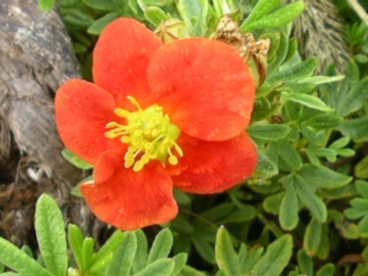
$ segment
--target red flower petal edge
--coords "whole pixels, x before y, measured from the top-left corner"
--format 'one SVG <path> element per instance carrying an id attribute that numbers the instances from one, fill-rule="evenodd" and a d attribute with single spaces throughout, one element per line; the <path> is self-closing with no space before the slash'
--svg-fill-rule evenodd
<path id="1" fill-rule="evenodd" d="M 111 95 L 102 89 L 95 85 L 85 81 L 77 79 L 73 79 L 68 81 L 62 85 L 56 93 L 55 102 L 55 115 L 59 134 L 66 147 L 76 154 L 80 158 L 94 164 L 99 156 L 105 151 L 110 148 L 123 147 L 120 141 L 106 139 L 104 135 L 106 130 L 105 126 L 108 121 L 114 120 L 117 116 L 113 113 L 115 106 L 114 101 Z"/>
<path id="2" fill-rule="evenodd" d="M 126 95 L 134 96 L 136 100 L 140 103 L 142 107 L 146 107 L 154 102 L 153 94 L 148 92 L 150 91 L 147 80 L 146 71 L 152 55 L 162 46 L 162 42 L 148 29 L 142 24 L 130 18 L 120 18 L 109 24 L 103 31 L 95 47 L 93 55 L 93 74 L 95 84 L 99 86 L 112 94 L 120 108 L 132 109 L 130 102 L 126 101 Z"/>
<path id="3" fill-rule="evenodd" d="M 245 128 L 249 122 L 254 100 L 255 88 L 249 70 L 236 50 L 225 43 L 210 39 L 202 38 L 193 38 L 174 41 L 162 47 L 153 55 L 148 68 L 147 77 L 153 93 L 159 96 L 157 103 L 163 107 L 165 113 L 169 115 L 171 120 L 184 132 L 189 135 L 203 140 L 222 141 L 239 135 Z"/>
<path id="4" fill-rule="evenodd" d="M 243 133 L 235 138 L 221 142 L 209 142 L 186 137 L 181 137 L 182 148 L 185 153 L 178 165 L 174 166 L 169 165 L 168 170 L 172 177 L 174 186 L 186 192 L 201 194 L 209 194 L 222 192 L 243 181 L 252 174 L 255 168 L 257 160 L 257 152 L 255 146 L 247 134 Z"/>
<path id="5" fill-rule="evenodd" d="M 94 173 L 96 179 L 102 179 L 97 175 L 103 173 L 100 168 L 112 168 L 113 172 L 107 172 L 111 177 L 103 182 L 96 182 L 93 184 L 82 184 L 80 188 L 84 198 L 94 214 L 103 221 L 109 223 L 118 228 L 126 230 L 132 230 L 144 227 L 148 225 L 165 223 L 171 220 L 177 215 L 178 209 L 175 201 L 173 198 L 173 190 L 172 181 L 169 174 L 167 173 L 159 162 L 151 162 L 144 167 L 142 171 L 134 172 L 130 169 L 126 169 L 121 161 L 121 152 L 117 151 L 108 151 L 103 154 L 96 164 L 96 170 Z"/>

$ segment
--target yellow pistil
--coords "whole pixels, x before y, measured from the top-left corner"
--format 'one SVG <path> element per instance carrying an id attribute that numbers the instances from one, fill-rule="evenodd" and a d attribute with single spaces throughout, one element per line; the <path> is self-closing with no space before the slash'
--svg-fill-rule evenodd
<path id="1" fill-rule="evenodd" d="M 178 163 L 178 157 L 172 152 L 175 151 L 180 157 L 184 156 L 182 150 L 176 142 L 175 142 L 181 131 L 175 124 L 171 123 L 167 114 L 163 114 L 161 106 L 154 104 L 143 110 L 137 101 L 132 97 L 128 96 L 128 100 L 137 107 L 137 111 L 132 112 L 119 108 L 115 109 L 115 114 L 119 117 L 124 118 L 128 121 L 125 126 L 116 122 L 109 122 L 106 126 L 108 130 L 105 134 L 106 138 L 113 139 L 120 137 L 121 142 L 130 145 L 124 157 L 126 169 L 132 166 L 134 171 L 139 171 L 152 159 L 156 159 L 160 161 L 165 165 L 167 160 L 170 164 L 175 165 Z"/>

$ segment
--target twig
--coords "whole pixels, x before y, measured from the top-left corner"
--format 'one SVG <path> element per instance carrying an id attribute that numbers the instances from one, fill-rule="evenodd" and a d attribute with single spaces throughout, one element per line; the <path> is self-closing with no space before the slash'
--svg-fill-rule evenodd
<path id="1" fill-rule="evenodd" d="M 363 8 L 359 3 L 357 0 L 348 0 L 348 2 L 354 10 L 360 17 L 365 23 L 368 27 L 368 16 L 364 9 Z"/>

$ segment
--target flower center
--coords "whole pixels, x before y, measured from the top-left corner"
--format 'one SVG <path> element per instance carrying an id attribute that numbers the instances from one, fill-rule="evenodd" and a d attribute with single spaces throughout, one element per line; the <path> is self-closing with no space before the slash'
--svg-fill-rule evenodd
<path id="1" fill-rule="evenodd" d="M 106 126 L 108 130 L 105 134 L 106 138 L 113 139 L 120 137 L 121 141 L 129 146 L 124 158 L 125 162 L 124 166 L 128 168 L 132 166 L 134 171 L 139 171 L 152 159 L 156 159 L 160 161 L 165 165 L 166 161 L 173 165 L 178 164 L 178 157 L 174 155 L 173 150 L 181 157 L 183 156 L 182 148 L 175 142 L 181 131 L 175 124 L 171 123 L 168 115 L 162 113 L 162 107 L 156 104 L 150 106 L 143 110 L 137 101 L 132 97 L 128 96 L 128 100 L 137 107 L 137 111 L 133 112 L 118 108 L 113 112 L 119 117 L 124 118 L 128 121 L 125 126 L 116 122 L 109 122 Z"/>

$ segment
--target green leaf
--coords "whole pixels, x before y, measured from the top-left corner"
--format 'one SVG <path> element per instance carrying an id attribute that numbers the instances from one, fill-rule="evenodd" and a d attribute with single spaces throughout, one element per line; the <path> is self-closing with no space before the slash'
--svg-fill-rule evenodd
<path id="1" fill-rule="evenodd" d="M 305 164 L 302 169 L 298 171 L 298 175 L 300 175 L 308 184 L 323 188 L 331 189 L 341 187 L 347 185 L 352 179 L 352 177 L 336 172 L 324 166 L 318 166 L 309 164 Z"/>
<path id="2" fill-rule="evenodd" d="M 177 276 L 207 276 L 204 273 L 200 272 L 193 268 L 188 266 L 185 266 L 183 269 Z"/>
<path id="3" fill-rule="evenodd" d="M 361 108 L 368 98 L 368 78 L 365 78 L 353 87 L 352 89 L 343 100 L 340 101 L 340 104 L 338 109 L 337 110 L 337 115 L 344 116 L 345 116 Z"/>
<path id="4" fill-rule="evenodd" d="M 69 223 L 68 228 L 68 237 L 69 245 L 73 253 L 74 257 L 75 260 L 79 268 L 83 270 L 85 269 L 83 262 L 82 249 L 83 240 L 83 236 L 81 231 L 78 226 Z"/>
<path id="5" fill-rule="evenodd" d="M 244 32 L 251 32 L 256 29 L 280 27 L 290 22 L 298 16 L 300 15 L 304 8 L 304 3 L 300 2 L 295 2 L 281 8 L 259 19 L 244 26 L 242 26 L 241 31 Z"/>
<path id="6" fill-rule="evenodd" d="M 87 9 L 71 9 L 70 12 L 63 17 L 63 21 L 65 22 L 67 26 L 69 26 L 74 29 L 83 29 L 87 28 L 94 23 L 94 19 L 90 13 L 91 12 Z"/>
<path id="7" fill-rule="evenodd" d="M 256 168 L 253 174 L 254 177 L 258 177 L 263 179 L 265 178 L 269 178 L 277 174 L 278 173 L 278 169 L 277 165 L 270 160 L 265 154 L 258 150 L 257 151 L 257 163 Z"/>
<path id="8" fill-rule="evenodd" d="M 254 139 L 260 139 L 268 141 L 271 140 L 278 140 L 283 138 L 287 136 L 287 135 L 290 131 L 290 129 L 287 125 L 277 124 L 253 124 L 247 128 L 247 133 Z"/>
<path id="9" fill-rule="evenodd" d="M 174 188 L 173 194 L 174 192 L 174 197 L 176 201 L 179 205 L 186 205 L 191 203 L 191 198 L 184 192 L 176 188 Z"/>
<path id="10" fill-rule="evenodd" d="M 192 235 L 191 238 L 191 240 L 195 248 L 198 252 L 201 257 L 208 262 L 212 264 L 215 264 L 215 254 L 213 248 L 213 246 L 207 241 L 203 239 L 198 235 Z"/>
<path id="11" fill-rule="evenodd" d="M 247 256 L 243 256 L 243 258 L 240 258 L 241 262 L 240 261 L 241 271 L 241 275 L 243 275 L 251 271 L 251 270 L 259 260 L 264 250 L 264 248 L 257 245 L 256 246 L 248 251 L 248 255 Z M 239 255 L 240 257 L 240 252 Z"/>
<path id="12" fill-rule="evenodd" d="M 278 49 L 277 50 L 276 57 L 267 67 L 267 75 L 271 77 L 273 72 L 279 69 L 282 63 L 285 59 L 287 55 L 288 51 L 289 42 L 287 34 L 283 31 L 280 36 L 280 40 Z M 271 83 L 272 85 L 273 86 L 278 83 L 279 79 L 276 78 L 273 82 L 268 82 L 267 78 L 266 81 L 267 83 Z M 267 84 L 264 85 L 267 86 Z M 258 92 L 257 95 L 259 95 Z"/>
<path id="13" fill-rule="evenodd" d="M 89 237 L 88 237 L 84 239 L 82 246 L 82 251 L 83 265 L 85 269 L 89 269 L 91 267 L 92 263 L 92 258 L 94 250 L 94 239 Z"/>
<path id="14" fill-rule="evenodd" d="M 138 231 L 134 231 L 137 241 L 137 248 L 135 256 L 133 263 L 133 269 L 134 273 L 136 273 L 140 271 L 146 267 L 147 263 L 147 257 L 148 253 L 147 252 L 148 246 L 146 237 L 143 231 L 141 230 L 136 230 Z"/>
<path id="15" fill-rule="evenodd" d="M 163 21 L 168 19 L 168 17 L 165 13 L 161 8 L 154 6 L 150 6 L 152 7 L 146 7 L 148 8 L 144 9 L 144 15 L 146 19 L 156 27 L 160 25 Z"/>
<path id="16" fill-rule="evenodd" d="M 10 268 L 18 272 L 20 276 L 56 276 L 44 268 L 36 261 L 26 253 L 12 244 L 6 240 L 0 237 L 0 257 L 1 263 Z"/>
<path id="17" fill-rule="evenodd" d="M 294 94 L 289 94 L 287 97 L 288 100 L 299 103 L 306 106 L 311 108 L 323 111 L 330 111 L 331 109 L 330 107 L 326 106 L 326 105 L 323 101 L 318 98 L 317 97 L 305 94 L 301 94 L 293 93 Z"/>
<path id="18" fill-rule="evenodd" d="M 306 125 L 314 128 L 323 129 L 333 128 L 338 126 L 342 121 L 342 118 L 333 114 L 329 114 L 327 113 L 325 114 L 319 114 L 310 118 L 303 122 Z"/>
<path id="19" fill-rule="evenodd" d="M 147 267 L 140 272 L 134 275 L 135 276 L 170 276 L 173 271 L 175 267 L 175 262 L 172 260 L 167 258 L 163 258 L 155 261 L 147 266 Z"/>
<path id="20" fill-rule="evenodd" d="M 368 177 L 368 155 L 367 155 L 356 165 L 355 170 L 355 176 L 358 178 L 367 179 Z"/>
<path id="21" fill-rule="evenodd" d="M 240 268 L 239 259 L 233 247 L 230 235 L 229 235 L 224 227 L 220 227 L 218 231 L 216 236 L 216 240 L 215 251 L 216 261 L 220 269 L 224 271 L 229 275 L 236 276 L 240 276 Z"/>
<path id="22" fill-rule="evenodd" d="M 171 259 L 175 262 L 175 266 L 173 272 L 172 271 L 172 276 L 174 276 L 178 274 L 185 266 L 188 257 L 186 253 L 180 253 L 178 254 Z"/>
<path id="23" fill-rule="evenodd" d="M 56 276 L 64 276 L 67 270 L 68 258 L 67 253 L 66 238 L 63 219 L 62 215 L 55 201 L 47 194 L 42 194 L 39 198 L 36 204 L 35 222 L 35 226 L 38 243 L 43 259 L 49 271 Z"/>
<path id="24" fill-rule="evenodd" d="M 82 160 L 79 158 L 73 153 L 67 149 L 63 149 L 62 152 L 62 156 L 69 162 L 78 168 L 83 169 L 89 169 L 93 168 L 93 165 L 87 162 Z"/>
<path id="25" fill-rule="evenodd" d="M 331 276 L 335 275 L 335 270 L 336 270 L 334 265 L 332 263 L 328 263 L 326 264 L 320 269 L 318 271 L 315 276 Z"/>
<path id="26" fill-rule="evenodd" d="M 299 153 L 298 152 L 290 143 L 290 142 L 285 139 L 281 140 L 276 141 L 277 146 L 277 150 L 279 155 L 287 165 L 289 165 L 293 170 L 297 170 L 301 168 L 303 163 Z"/>
<path id="27" fill-rule="evenodd" d="M 193 35 L 198 36 L 202 36 L 205 32 L 206 22 L 206 18 L 208 10 L 209 5 L 207 0 L 179 0 L 177 5 L 177 9 L 183 20 L 190 31 Z"/>
<path id="28" fill-rule="evenodd" d="M 362 180 L 358 180 L 355 182 L 355 186 L 357 190 L 362 197 L 366 199 L 368 199 L 368 182 Z"/>
<path id="29" fill-rule="evenodd" d="M 121 13 L 119 12 L 112 12 L 105 15 L 97 20 L 91 25 L 89 27 L 86 31 L 90 34 L 96 35 L 100 35 L 102 31 L 106 26 L 107 25 L 114 20 L 119 17 Z M 92 166 L 92 165 L 88 163 L 83 161 L 85 163 L 90 166 Z"/>
<path id="30" fill-rule="evenodd" d="M 304 250 L 299 250 L 297 254 L 298 264 L 300 268 L 302 273 L 306 275 L 313 275 L 313 261 L 311 257 L 306 254 Z"/>
<path id="31" fill-rule="evenodd" d="M 348 136 L 353 139 L 359 139 L 368 138 L 368 116 L 364 117 L 362 117 L 357 119 L 353 119 L 348 121 L 343 122 L 338 128 L 345 136 Z"/>
<path id="32" fill-rule="evenodd" d="M 269 245 L 265 254 L 256 264 L 252 270 L 250 275 L 257 276 L 279 276 L 288 263 L 292 254 L 292 246 L 293 248 L 292 239 L 292 235 L 286 234 Z"/>
<path id="33" fill-rule="evenodd" d="M 299 220 L 298 213 L 298 204 L 297 195 L 294 186 L 293 180 L 293 176 L 289 175 L 281 179 L 280 181 L 284 186 L 286 190 L 285 196 L 283 198 L 281 202 L 279 213 L 280 213 L 279 219 L 281 227 L 285 230 L 289 231 L 294 229 L 297 225 Z"/>
<path id="34" fill-rule="evenodd" d="M 102 262 L 106 262 L 106 260 L 109 260 L 110 256 L 113 255 L 116 251 L 121 245 L 125 236 L 121 231 L 115 231 L 111 237 L 107 240 L 97 253 L 93 254 L 92 258 L 92 262 L 91 271 L 96 270 L 96 266 L 100 263 Z"/>
<path id="35" fill-rule="evenodd" d="M 327 76 L 314 76 L 307 78 L 302 79 L 297 82 L 299 83 L 312 83 L 316 85 L 327 83 L 336 82 L 334 81 L 339 81 L 345 78 L 345 76 L 343 75 L 339 75 L 335 76 L 331 76 L 333 77 Z"/>
<path id="36" fill-rule="evenodd" d="M 83 3 L 92 8 L 100 10 L 111 11 L 115 11 L 123 8 L 124 6 L 124 2 L 126 1 L 114 0 L 108 0 L 110 1 L 102 0 L 83 0 Z"/>
<path id="37" fill-rule="evenodd" d="M 260 0 L 253 9 L 251 13 L 247 18 L 242 24 L 239 29 L 244 33 L 247 29 L 249 25 L 265 15 L 275 8 L 280 2 L 280 0 Z"/>
<path id="38" fill-rule="evenodd" d="M 367 214 L 367 210 L 361 209 L 352 208 L 348 208 L 344 210 L 344 216 L 350 219 L 354 220 L 360 218 L 366 214 Z"/>
<path id="39" fill-rule="evenodd" d="M 10 272 L 6 272 L 4 273 L 0 273 L 0 276 L 18 276 L 21 275 L 16 273 Z"/>
<path id="40" fill-rule="evenodd" d="M 50 11 L 54 7 L 55 1 L 56 0 L 38 0 L 38 4 L 41 10 L 46 11 Z"/>
<path id="41" fill-rule="evenodd" d="M 294 179 L 294 183 L 297 194 L 300 199 L 304 204 L 318 220 L 322 222 L 326 221 L 327 217 L 327 211 L 326 206 L 322 200 L 317 196 L 313 190 L 309 185 L 301 176 L 295 174 Z"/>
<path id="42" fill-rule="evenodd" d="M 309 256 L 313 256 L 317 253 L 319 246 L 321 242 L 322 227 L 322 223 L 317 219 L 314 216 L 312 219 L 305 230 L 303 247 L 305 251 Z"/>
<path id="43" fill-rule="evenodd" d="M 148 257 L 147 263 L 148 265 L 159 259 L 166 258 L 170 252 L 173 242 L 173 237 L 170 230 L 167 228 L 165 228 L 158 233 L 153 243 L 150 251 Z"/>
<path id="44" fill-rule="evenodd" d="M 137 238 L 134 232 L 125 232 L 123 235 L 123 239 L 121 244 L 114 254 L 113 260 L 108 270 L 108 276 L 129 276 L 130 272 L 136 252 L 137 248 Z"/>

